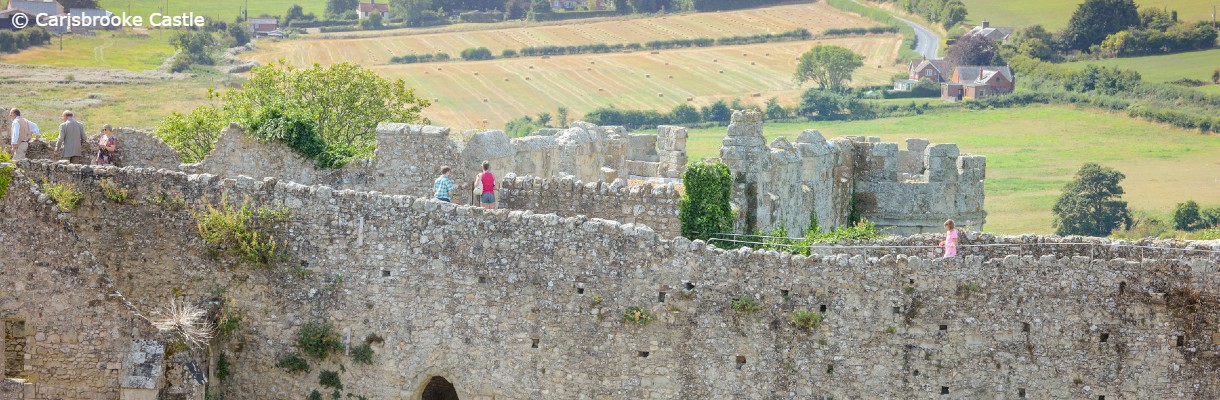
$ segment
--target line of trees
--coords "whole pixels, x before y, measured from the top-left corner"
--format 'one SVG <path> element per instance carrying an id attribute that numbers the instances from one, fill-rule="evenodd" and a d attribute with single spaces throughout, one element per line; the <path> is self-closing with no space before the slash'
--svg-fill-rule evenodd
<path id="1" fill-rule="evenodd" d="M 1157 8 L 1140 8 L 1131 0 L 1086 0 L 1077 7 L 1068 24 L 1063 30 L 1053 33 L 1038 25 L 1031 26 L 1018 32 L 1012 40 L 1014 49 L 1021 54 L 1047 61 L 1058 61 L 1077 53 L 1088 54 L 1093 58 L 1150 55 L 1212 48 L 1217 45 L 1217 30 L 1208 22 L 1190 23 L 1178 20 L 1177 11 Z"/>
<path id="2" fill-rule="evenodd" d="M 940 23 L 945 29 L 949 29 L 963 22 L 967 15 L 967 10 L 964 4 L 959 0 L 898 0 L 897 3 L 899 7 L 909 12 L 925 18 L 931 21 Z"/>
<path id="3" fill-rule="evenodd" d="M 9 53 L 15 53 L 30 47 L 38 46 L 50 43 L 51 34 L 41 27 L 30 27 L 17 31 L 0 30 L 0 52 Z"/>

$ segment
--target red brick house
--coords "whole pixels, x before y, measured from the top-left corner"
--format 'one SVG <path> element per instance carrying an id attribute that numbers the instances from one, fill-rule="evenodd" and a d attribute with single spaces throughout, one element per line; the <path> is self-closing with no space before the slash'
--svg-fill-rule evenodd
<path id="1" fill-rule="evenodd" d="M 978 100 L 993 96 L 1012 92 L 1015 84 L 1011 70 L 1008 66 L 956 66 L 948 82 L 942 84 L 942 91 L 941 96 L 942 100 L 957 102 L 965 100 Z"/>
<path id="2" fill-rule="evenodd" d="M 278 26 L 278 19 L 274 18 L 263 18 L 250 18 L 248 22 L 250 23 L 251 29 L 255 37 L 279 36 L 283 36 L 282 32 L 279 31 Z"/>
<path id="3" fill-rule="evenodd" d="M 928 79 L 937 83 L 944 83 L 949 79 L 953 71 L 953 64 L 947 60 L 929 60 L 925 58 L 923 60 L 911 62 L 908 66 L 908 79 L 916 81 L 923 79 Z"/>
<path id="4" fill-rule="evenodd" d="M 363 19 L 368 17 L 373 11 L 377 11 L 385 17 L 389 12 L 389 3 L 377 3 L 376 0 L 368 0 L 368 2 L 363 2 L 363 0 L 357 6 L 357 10 L 358 18 Z"/>

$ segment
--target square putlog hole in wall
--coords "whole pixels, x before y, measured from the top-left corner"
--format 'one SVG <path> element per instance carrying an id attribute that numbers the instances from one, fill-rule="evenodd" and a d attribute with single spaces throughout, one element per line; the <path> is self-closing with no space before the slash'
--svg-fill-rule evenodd
<path id="1" fill-rule="evenodd" d="M 942 386 L 940 389 L 940 394 L 943 395 L 948 395 L 949 393 L 949 387 L 945 386 Z"/>
<path id="2" fill-rule="evenodd" d="M 948 327 L 947 325 L 943 324 L 942 324 L 938 326 L 940 332 L 941 331 L 947 331 Z"/>
<path id="3" fill-rule="evenodd" d="M 381 272 L 381 276 L 384 277 L 391 277 L 392 273 L 390 270 L 382 270 Z"/>
<path id="4" fill-rule="evenodd" d="M 536 338 L 535 337 L 532 341 L 531 348 L 539 348 L 539 344 L 540 340 Z"/>
<path id="5" fill-rule="evenodd" d="M 1018 388 L 1018 398 L 1026 398 L 1026 391 L 1024 388 L 1020 388 L 1019 390 Z"/>
<path id="6" fill-rule="evenodd" d="M 1175 340 L 1176 344 L 1177 347 L 1181 347 L 1185 345 L 1185 337 L 1182 335 L 1178 335 Z"/>
<path id="7" fill-rule="evenodd" d="M 640 351 L 639 350 L 638 355 L 640 358 L 645 358 L 649 357 L 650 353 L 651 352 L 645 351 Z"/>
<path id="8" fill-rule="evenodd" d="M 1108 342 L 1109 334 L 1107 333 L 1101 333 L 1100 336 L 1100 341 L 1101 343 L 1105 343 Z"/>
<path id="9" fill-rule="evenodd" d="M 478 283 L 480 284 L 484 284 L 487 282 L 487 278 L 483 276 L 479 276 L 477 280 Z"/>
<path id="10" fill-rule="evenodd" d="M 1021 331 L 1022 333 L 1026 333 L 1030 332 L 1030 325 L 1029 323 L 1021 322 L 1022 326 Z"/>
<path id="11" fill-rule="evenodd" d="M 658 302 L 662 302 L 661 303 L 665 302 L 666 294 L 666 292 L 661 291 L 663 292 L 658 292 Z"/>
<path id="12" fill-rule="evenodd" d="M 737 369 L 741 369 L 746 363 L 746 357 L 742 355 L 738 355 L 737 357 L 736 355 L 736 365 Z"/>
<path id="13" fill-rule="evenodd" d="M 583 295 L 585 290 L 584 288 L 580 287 L 578 287 L 576 291 L 577 294 L 579 295 Z"/>
<path id="14" fill-rule="evenodd" d="M 828 308 L 827 309 L 827 305 L 820 305 L 819 310 L 820 313 L 826 313 Z"/>

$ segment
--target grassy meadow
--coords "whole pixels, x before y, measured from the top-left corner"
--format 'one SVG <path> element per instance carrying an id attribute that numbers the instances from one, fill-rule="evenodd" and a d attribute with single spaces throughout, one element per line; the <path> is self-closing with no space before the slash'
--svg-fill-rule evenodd
<path id="1" fill-rule="evenodd" d="M 301 5 L 305 14 L 314 13 L 320 17 L 325 9 L 326 0 L 208 0 L 204 1 L 180 0 L 98 0 L 99 6 L 116 14 L 126 12 L 130 15 L 138 15 L 147 19 L 149 15 L 159 12 L 163 14 L 176 15 L 192 12 L 196 14 L 226 21 L 232 21 L 238 16 L 243 8 L 249 7 L 249 16 L 254 17 L 264 14 L 284 16 L 292 5 Z M 168 4 L 169 14 L 164 11 Z"/>
<path id="2" fill-rule="evenodd" d="M 175 31 L 129 31 L 98 31 L 96 36 L 66 35 L 62 37 L 63 50 L 60 49 L 60 38 L 54 37 L 50 45 L 34 47 L 15 54 L 0 54 L 0 63 L 42 65 L 62 67 L 90 67 L 139 71 L 156 69 L 175 51 L 168 41 Z"/>
<path id="3" fill-rule="evenodd" d="M 1051 30 L 1058 30 L 1066 26 L 1072 14 L 1083 0 L 1024 0 L 1020 1 L 1006 0 L 962 0 L 968 11 L 967 23 L 976 25 L 984 20 L 989 20 L 993 26 L 1024 27 L 1036 24 L 1040 24 Z M 1140 8 L 1148 7 L 1165 8 L 1178 11 L 1180 20 L 1189 21 L 1211 20 L 1212 5 L 1218 3 L 1213 0 L 1136 0 L 1135 2 Z"/>
<path id="4" fill-rule="evenodd" d="M 705 105 L 720 99 L 740 98 L 748 104 L 760 104 L 775 95 L 785 104 L 796 104 L 801 90 L 791 81 L 797 57 L 816 44 L 831 44 L 847 47 L 866 56 L 865 66 L 855 74 L 854 84 L 883 84 L 903 68 L 893 63 L 901 40 L 898 36 L 875 36 L 866 38 L 851 38 L 641 52 L 504 59 L 483 61 L 374 66 L 373 70 L 383 76 L 403 79 L 421 95 L 436 102 L 423 113 L 435 123 L 459 129 L 482 128 L 500 129 L 508 120 L 566 106 L 574 119 L 595 108 L 612 106 L 624 109 L 654 109 L 667 111 L 680 104 Z"/>
<path id="5" fill-rule="evenodd" d="M 1081 68 L 1090 64 L 1109 67 L 1115 67 L 1134 70 L 1140 73 L 1143 80 L 1154 82 L 1167 82 L 1187 78 L 1196 79 L 1211 83 L 1212 72 L 1220 67 L 1220 49 L 1209 50 L 1161 55 L 1074 62 L 1061 64 L 1071 68 Z M 1205 92 L 1220 95 L 1220 85 L 1213 84 L 1195 88 Z"/>
<path id="6" fill-rule="evenodd" d="M 869 27 L 879 24 L 853 14 L 844 13 L 820 2 L 711 13 L 690 13 L 641 18 L 624 18 L 591 22 L 567 21 L 557 24 L 478 30 L 419 30 L 415 29 L 316 35 L 307 35 L 301 38 L 277 41 L 260 41 L 259 49 L 243 56 L 264 62 L 284 59 L 295 65 L 328 64 L 346 61 L 368 66 L 389 63 L 391 57 L 409 54 L 430 54 L 445 52 L 456 58 L 463 49 L 487 46 L 497 57 L 502 50 L 553 45 L 560 46 L 591 44 L 642 43 L 655 40 L 705 38 L 785 32 L 798 28 L 805 28 L 816 34 L 830 28 Z"/>
<path id="7" fill-rule="evenodd" d="M 1127 193 L 1124 197 L 1133 211 L 1144 211 L 1156 216 L 1168 216 L 1176 203 L 1191 199 L 1210 205 L 1220 198 L 1220 136 L 1206 135 L 1089 109 L 1079 109 L 1069 106 L 1033 106 L 979 111 L 954 111 L 908 117 L 854 122 L 818 122 L 765 125 L 767 139 L 785 136 L 792 140 L 804 129 L 819 129 L 826 138 L 848 135 L 880 136 L 883 141 L 903 143 L 909 137 L 926 138 L 935 143 L 957 143 L 962 152 L 988 156 L 986 189 L 987 231 L 1008 234 L 1053 232 L 1051 209 L 1061 190 L 1083 162 L 1094 162 L 1117 169 L 1128 177 L 1121 183 Z M 726 128 L 693 130 L 687 143 L 691 160 L 717 156 Z"/>

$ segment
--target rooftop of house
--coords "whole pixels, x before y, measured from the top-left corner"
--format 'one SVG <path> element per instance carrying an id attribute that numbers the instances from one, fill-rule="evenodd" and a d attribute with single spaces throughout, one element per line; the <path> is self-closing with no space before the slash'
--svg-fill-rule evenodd
<path id="1" fill-rule="evenodd" d="M 982 35 L 993 41 L 1003 41 L 1017 29 L 1010 27 L 991 27 L 989 21 L 983 20 L 982 25 L 972 28 L 966 35 Z"/>
<path id="2" fill-rule="evenodd" d="M 1008 66 L 957 66 L 956 70 L 961 83 L 983 83 L 987 81 L 997 74 L 1001 74 L 1007 81 L 1012 82 L 1013 78 L 1011 70 Z"/>

